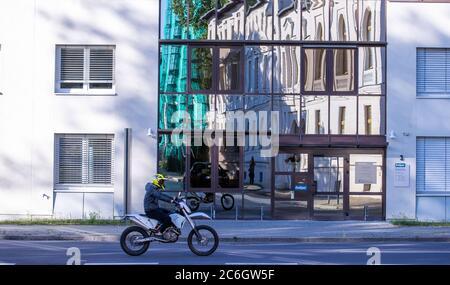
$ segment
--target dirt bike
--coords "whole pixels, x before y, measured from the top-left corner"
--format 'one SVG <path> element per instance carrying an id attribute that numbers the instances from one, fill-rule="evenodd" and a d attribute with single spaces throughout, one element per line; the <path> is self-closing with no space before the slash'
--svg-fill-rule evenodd
<path id="1" fill-rule="evenodd" d="M 187 198 L 187 203 L 189 207 L 192 211 L 197 211 L 201 203 L 214 203 L 214 193 L 205 193 L 202 195 L 195 192 L 191 192 Z M 223 208 L 223 209 L 227 211 L 232 209 L 234 206 L 234 198 L 232 195 L 228 194 L 222 194 L 221 199 L 221 204 Z"/>
<path id="2" fill-rule="evenodd" d="M 149 218 L 143 214 L 133 214 L 127 215 L 123 218 L 135 224 L 124 230 L 120 239 L 120 245 L 124 252 L 132 256 L 138 256 L 144 254 L 148 249 L 151 242 L 174 243 L 178 241 L 181 231 L 187 222 L 192 229 L 187 238 L 187 242 L 190 250 L 195 254 L 201 256 L 208 256 L 215 252 L 219 244 L 219 238 L 217 233 L 213 228 L 206 225 L 196 225 L 193 218 L 203 218 L 212 219 L 207 214 L 199 212 L 193 214 L 186 203 L 186 199 L 180 199 L 180 192 L 176 202 L 174 202 L 176 210 L 170 214 L 172 220 L 173 226 L 169 227 L 160 235 L 158 235 L 158 230 L 160 226 L 157 220 Z"/>

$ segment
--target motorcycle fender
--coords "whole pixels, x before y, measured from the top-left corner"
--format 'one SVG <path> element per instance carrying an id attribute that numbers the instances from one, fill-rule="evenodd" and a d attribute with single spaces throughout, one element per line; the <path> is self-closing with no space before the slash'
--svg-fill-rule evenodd
<path id="1" fill-rule="evenodd" d="M 204 218 L 212 220 L 212 218 L 206 214 L 201 212 L 196 212 L 189 215 L 190 218 Z"/>

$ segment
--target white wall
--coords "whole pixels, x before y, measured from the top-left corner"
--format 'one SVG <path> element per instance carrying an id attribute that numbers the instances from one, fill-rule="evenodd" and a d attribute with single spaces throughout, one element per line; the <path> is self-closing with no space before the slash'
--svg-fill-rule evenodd
<path id="1" fill-rule="evenodd" d="M 123 210 L 123 196 L 124 128 L 133 128 L 132 160 L 132 211 L 142 211 L 141 204 L 145 182 L 155 172 L 157 141 L 147 136 L 147 128 L 156 129 L 157 105 L 158 57 L 158 0 L 10 0 L 0 2 L 0 90 L 4 95 L 0 97 L 0 219 L 15 215 L 52 215 L 55 208 L 55 216 L 77 217 L 97 211 L 104 217 L 121 215 Z M 53 190 L 54 133 L 110 133 L 115 135 L 115 186 L 112 193 L 59 193 L 55 195 Z M 117 96 L 58 96 L 54 94 L 55 62 L 55 44 L 101 44 L 116 45 L 116 68 Z"/>
<path id="2" fill-rule="evenodd" d="M 387 119 L 387 128 L 389 144 L 387 155 L 387 218 L 416 218 L 416 191 L 415 176 L 416 136 L 450 136 L 450 111 L 450 98 L 440 99 L 416 99 L 416 47 L 450 47 L 450 3 L 398 3 L 388 2 L 387 8 L 388 46 L 387 60 L 388 64 L 387 83 L 388 88 L 387 97 L 388 104 Z M 394 186 L 394 165 L 399 159 L 400 155 L 404 155 L 405 161 L 411 165 L 410 171 L 411 175 L 410 187 L 400 188 Z M 395 131 L 397 138 L 389 139 L 390 131 Z M 426 205 L 429 201 L 423 201 L 420 206 Z"/>

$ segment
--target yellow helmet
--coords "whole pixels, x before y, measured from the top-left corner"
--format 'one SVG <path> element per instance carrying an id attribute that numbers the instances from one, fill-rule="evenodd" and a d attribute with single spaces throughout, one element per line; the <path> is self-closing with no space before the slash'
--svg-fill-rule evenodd
<path id="1" fill-rule="evenodd" d="M 160 174 L 156 174 L 155 177 L 156 178 L 152 180 L 152 184 L 161 189 L 161 190 L 165 190 L 164 183 L 165 179 L 166 181 L 167 179 L 164 175 Z"/>

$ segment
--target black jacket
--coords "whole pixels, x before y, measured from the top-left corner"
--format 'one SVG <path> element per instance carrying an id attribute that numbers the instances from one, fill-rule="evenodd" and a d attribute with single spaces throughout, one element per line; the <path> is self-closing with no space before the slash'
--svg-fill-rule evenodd
<path id="1" fill-rule="evenodd" d="M 144 209 L 146 212 L 152 210 L 159 208 L 159 204 L 158 201 L 161 200 L 167 202 L 172 202 L 172 197 L 169 196 L 163 193 L 162 193 L 160 189 L 154 185 L 150 183 L 147 183 L 145 187 L 146 193 L 144 199 Z"/>

